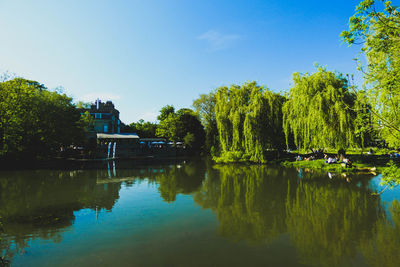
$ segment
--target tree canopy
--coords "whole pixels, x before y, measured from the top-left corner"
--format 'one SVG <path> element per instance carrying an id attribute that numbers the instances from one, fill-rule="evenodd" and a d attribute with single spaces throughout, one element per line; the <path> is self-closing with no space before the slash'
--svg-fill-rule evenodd
<path id="1" fill-rule="evenodd" d="M 255 162 L 266 162 L 266 151 L 269 149 L 279 149 L 283 147 L 284 139 L 282 128 L 282 105 L 284 101 L 284 97 L 270 91 L 266 87 L 257 85 L 256 81 L 241 85 L 232 85 L 230 88 L 226 87 L 221 87 L 217 89 L 215 110 L 222 158 L 231 156 L 247 158 Z"/>
<path id="2" fill-rule="evenodd" d="M 140 121 L 134 122 L 128 125 L 124 125 L 121 130 L 122 132 L 129 133 L 134 133 L 138 134 L 139 137 L 144 138 L 153 138 L 156 136 L 156 132 L 158 125 L 158 124 L 150 122 L 147 121 L 147 122 L 142 119 L 138 120 Z"/>
<path id="3" fill-rule="evenodd" d="M 195 110 L 199 115 L 201 122 L 204 127 L 206 135 L 205 148 L 207 152 L 218 150 L 219 148 L 218 131 L 215 113 L 216 95 L 214 90 L 207 94 L 201 94 L 198 98 L 193 101 L 193 106 Z"/>
<path id="4" fill-rule="evenodd" d="M 157 136 L 162 137 L 175 142 L 184 141 L 187 146 L 195 150 L 201 149 L 203 147 L 205 139 L 205 134 L 204 129 L 196 113 L 192 109 L 183 108 L 174 113 L 174 106 L 167 105 L 161 109 L 160 113 L 161 113 L 158 117 L 159 119 L 163 118 L 160 122 L 157 128 L 156 133 Z"/>
<path id="5" fill-rule="evenodd" d="M 316 73 L 310 74 L 293 73 L 293 78 L 294 84 L 289 93 L 288 100 L 283 107 L 283 121 L 284 129 L 287 141 L 292 132 L 295 145 L 299 148 L 304 149 L 325 147 L 334 148 L 346 148 L 355 145 L 354 121 L 357 115 L 353 110 L 356 98 L 354 94 L 349 91 L 347 79 L 342 75 L 331 72 L 319 66 Z"/>
<path id="6" fill-rule="evenodd" d="M 80 114 L 75 107 L 71 99 L 64 94 L 48 91 L 46 87 L 38 82 L 21 78 L 16 78 L 11 80 L 0 83 L 0 157 L 20 158 L 44 156 L 60 148 L 60 146 L 66 146 L 78 142 L 84 138 L 84 134 Z"/>
<path id="7" fill-rule="evenodd" d="M 367 61 L 366 67 L 359 60 L 359 68 L 364 74 L 365 83 L 373 114 L 378 127 L 381 131 L 381 137 L 392 147 L 396 147 L 400 145 L 400 47 L 399 36 L 400 38 L 400 14 L 398 8 L 392 5 L 390 1 L 385 1 L 363 0 L 357 7 L 354 15 L 349 19 L 349 31 L 343 31 L 341 35 L 344 41 L 350 45 L 357 44 L 362 44 L 361 52 L 365 54 Z"/>

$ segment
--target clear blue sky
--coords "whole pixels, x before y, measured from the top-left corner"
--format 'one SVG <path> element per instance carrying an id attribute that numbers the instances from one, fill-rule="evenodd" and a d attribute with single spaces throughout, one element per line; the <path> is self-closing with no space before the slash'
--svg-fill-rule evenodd
<path id="1" fill-rule="evenodd" d="M 165 104 L 173 104 L 177 109 L 191 106 L 193 99 L 219 86 L 254 80 L 276 92 L 289 89 L 293 72 L 313 72 L 315 62 L 344 73 L 357 73 L 353 58 L 357 56 L 360 47 L 349 47 L 341 42 L 339 33 L 347 28 L 348 21 L 359 1 L 348 0 L 332 1 L 291 1 L 273 0 L 255 1 L 179 0 L 105 1 L 96 0 L 64 1 L 33 1 L 0 0 L 0 72 L 8 71 L 27 78 L 36 80 L 51 88 L 63 85 L 65 93 L 76 100 L 93 101 L 98 97 L 103 100 L 112 100 L 121 113 L 121 120 L 127 124 L 140 119 L 155 121 L 158 112 Z"/>

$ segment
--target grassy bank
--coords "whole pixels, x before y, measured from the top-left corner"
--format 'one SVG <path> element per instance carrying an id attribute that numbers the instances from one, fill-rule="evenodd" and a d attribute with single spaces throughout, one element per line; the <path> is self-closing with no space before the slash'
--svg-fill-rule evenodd
<path id="1" fill-rule="evenodd" d="M 348 153 L 346 157 L 350 158 L 353 163 L 353 168 L 347 168 L 344 163 L 335 163 L 331 164 L 325 163 L 325 159 L 319 159 L 307 161 L 307 160 L 296 161 L 294 160 L 297 154 L 293 154 L 292 160 L 284 161 L 280 165 L 302 168 L 318 169 L 330 172 L 343 173 L 352 173 L 356 172 L 373 173 L 382 173 L 387 167 L 388 162 L 392 159 L 388 156 L 384 154 L 376 154 L 372 155 L 362 154 Z M 395 159 L 394 161 L 399 161 L 399 159 Z"/>

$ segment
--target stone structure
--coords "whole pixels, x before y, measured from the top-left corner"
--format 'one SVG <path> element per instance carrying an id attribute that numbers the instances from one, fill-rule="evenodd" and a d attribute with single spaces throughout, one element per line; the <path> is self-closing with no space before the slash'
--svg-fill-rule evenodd
<path id="1" fill-rule="evenodd" d="M 81 112 L 82 114 L 87 111 L 93 116 L 94 120 L 94 126 L 93 131 L 96 133 L 120 133 L 120 125 L 121 123 L 119 117 L 119 112 L 111 101 L 102 102 L 98 99 L 91 105 L 90 109 L 82 109 Z"/>

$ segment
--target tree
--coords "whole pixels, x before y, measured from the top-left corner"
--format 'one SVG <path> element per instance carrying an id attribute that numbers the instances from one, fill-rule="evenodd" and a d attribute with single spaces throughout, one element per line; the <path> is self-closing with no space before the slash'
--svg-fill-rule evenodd
<path id="1" fill-rule="evenodd" d="M 94 128 L 94 119 L 92 115 L 91 115 L 89 111 L 85 111 L 82 115 L 81 113 L 81 117 L 80 121 L 83 129 L 87 132 L 92 131 Z"/>
<path id="2" fill-rule="evenodd" d="M 354 122 L 356 141 L 359 147 L 364 149 L 366 145 L 370 144 L 376 135 L 376 131 L 374 127 L 371 110 L 371 106 L 366 95 L 365 91 L 361 90 L 357 92 L 357 98 L 354 109 L 357 115 Z"/>
<path id="3" fill-rule="evenodd" d="M 283 125 L 288 145 L 288 137 L 293 133 L 295 146 L 300 149 L 306 149 L 322 147 L 337 148 L 346 148 L 355 145 L 354 126 L 354 122 L 356 114 L 353 109 L 356 97 L 353 93 L 349 92 L 347 79 L 344 78 L 342 74 L 338 74 L 328 71 L 324 68 L 318 67 L 317 72 L 310 74 L 293 73 L 294 86 L 290 90 L 288 100 L 283 106 Z"/>
<path id="4" fill-rule="evenodd" d="M 78 101 L 76 104 L 77 109 L 78 108 L 85 109 L 90 109 L 91 105 L 91 103 L 89 102 Z"/>
<path id="5" fill-rule="evenodd" d="M 349 30 L 341 33 L 342 39 L 350 45 L 357 44 L 363 44 L 361 51 L 367 57 L 367 65 L 363 66 L 360 60 L 358 61 L 360 70 L 364 73 L 365 84 L 371 105 L 371 111 L 377 124 L 381 130 L 381 137 L 392 147 L 396 147 L 400 145 L 400 46 L 399 38 L 400 36 L 400 13 L 397 7 L 393 6 L 390 1 L 384 0 L 380 1 L 368 0 L 364 0 L 357 6 L 355 14 L 349 19 Z"/>
<path id="6" fill-rule="evenodd" d="M 72 102 L 72 99 L 63 94 L 55 92 L 48 91 L 46 87 L 38 82 L 21 78 L 17 78 L 0 83 L 0 157 L 13 158 L 30 158 L 39 156 L 45 157 L 58 150 L 61 146 L 65 146 L 82 141 L 84 137 L 84 132 L 82 128 L 80 119 L 81 115 Z"/>
<path id="7" fill-rule="evenodd" d="M 164 117 L 164 119 L 160 121 L 160 123 L 156 131 L 156 135 L 176 142 L 180 141 L 184 141 L 185 137 L 187 141 L 190 141 L 190 145 L 192 149 L 197 150 L 201 149 L 204 144 L 205 138 L 205 134 L 204 129 L 197 115 L 193 110 L 185 108 L 181 109 L 176 112 L 171 112 L 169 111 L 174 110 L 173 106 L 166 106 L 160 111 L 161 113 L 159 117 Z M 167 117 L 163 116 L 164 113 L 168 113 Z M 167 112 L 164 110 L 168 110 Z"/>
<path id="8" fill-rule="evenodd" d="M 163 107 L 160 111 L 160 115 L 157 116 L 157 119 L 160 121 L 162 121 L 166 119 L 170 114 L 174 114 L 175 112 L 175 108 L 171 105 L 167 105 Z"/>
<path id="9" fill-rule="evenodd" d="M 150 122 L 146 122 L 142 119 L 139 120 L 139 121 L 135 123 L 130 123 L 128 131 L 130 132 L 134 132 L 140 136 L 142 138 L 152 138 L 156 136 L 157 124 L 155 123 Z"/>
<path id="10" fill-rule="evenodd" d="M 172 141 L 176 142 L 179 141 L 179 137 L 177 135 L 177 125 L 178 121 L 175 113 L 170 113 L 169 115 L 162 120 L 160 122 L 156 131 L 156 136 L 165 138 Z"/>
<path id="11" fill-rule="evenodd" d="M 219 140 L 221 151 L 221 158 L 226 158 L 226 161 L 232 161 L 248 159 L 255 162 L 265 162 L 267 150 L 276 149 L 280 149 L 284 143 L 284 137 L 282 127 L 282 105 L 285 99 L 278 94 L 270 92 L 266 87 L 260 86 L 255 82 L 252 82 L 241 85 L 232 85 L 230 88 L 226 87 L 221 87 L 217 89 L 215 110 L 218 129 Z"/>
<path id="12" fill-rule="evenodd" d="M 197 114 L 199 115 L 201 122 L 204 127 L 206 135 L 205 148 L 206 151 L 209 152 L 212 150 L 219 150 L 218 135 L 218 131 L 215 113 L 216 95 L 216 91 L 212 91 L 208 94 L 201 94 L 199 98 L 193 101 L 193 106 Z"/>

